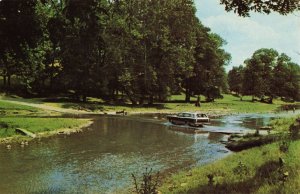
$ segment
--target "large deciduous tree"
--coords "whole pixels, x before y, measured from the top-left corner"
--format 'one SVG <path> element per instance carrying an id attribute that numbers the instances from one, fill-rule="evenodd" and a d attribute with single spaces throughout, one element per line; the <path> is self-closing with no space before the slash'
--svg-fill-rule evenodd
<path id="1" fill-rule="evenodd" d="M 12 1 L 8 0 L 2 0 L 0 3 L 0 37 L 1 41 L 0 46 L 0 59 L 3 79 L 5 84 L 9 89 L 10 85 L 10 80 L 13 75 L 19 76 L 26 90 L 30 87 L 30 85 L 36 78 L 36 77 L 43 68 L 41 55 L 42 55 L 44 45 L 42 45 L 43 39 L 42 22 L 37 12 L 37 7 L 38 1 L 32 0 L 16 0 Z"/>
<path id="2" fill-rule="evenodd" d="M 299 65 L 292 62 L 290 58 L 285 53 L 279 54 L 275 49 L 260 49 L 255 51 L 251 58 L 245 60 L 245 67 L 235 67 L 230 71 L 228 76 L 230 89 L 238 93 L 242 93 L 242 95 L 252 95 L 253 97 L 257 97 L 264 101 L 266 96 L 269 97 L 269 103 L 273 103 L 272 102 L 273 97 L 284 97 L 290 99 L 297 100 L 299 99 L 300 81 L 300 69 Z"/>
<path id="3" fill-rule="evenodd" d="M 251 11 L 267 13 L 268 14 L 273 11 L 285 15 L 289 13 L 291 13 L 295 11 L 300 10 L 300 4 L 299 0 L 247 0 L 220 0 L 221 4 L 225 4 L 225 10 L 228 11 L 233 11 L 239 15 L 242 16 L 249 16 L 249 12 Z"/>
<path id="4" fill-rule="evenodd" d="M 65 21 L 65 33 L 63 38 L 61 41 L 61 61 L 63 68 L 63 74 L 64 83 L 66 87 L 75 91 L 76 95 L 84 101 L 88 95 L 96 94 L 103 86 L 103 81 L 105 77 L 105 73 L 103 71 L 105 51 L 104 50 L 104 46 L 103 34 L 105 29 L 106 13 L 106 1 L 90 0 L 83 1 L 71 0 L 67 0 L 66 3 L 64 13 Z"/>
<path id="5" fill-rule="evenodd" d="M 243 74 L 244 70 L 243 66 L 238 66 L 240 67 L 233 67 L 228 73 L 228 82 L 230 91 L 234 92 L 238 95 L 242 95 L 243 88 L 243 84 L 242 86 L 244 76 Z"/>

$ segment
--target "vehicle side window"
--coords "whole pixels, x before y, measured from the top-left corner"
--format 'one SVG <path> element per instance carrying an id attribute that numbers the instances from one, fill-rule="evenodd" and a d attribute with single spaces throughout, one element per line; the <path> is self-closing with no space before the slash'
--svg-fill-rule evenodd
<path id="1" fill-rule="evenodd" d="M 183 117 L 183 113 L 179 113 L 178 116 L 179 117 Z"/>
<path id="2" fill-rule="evenodd" d="M 184 117 L 191 117 L 191 114 L 187 113 L 184 113 Z"/>

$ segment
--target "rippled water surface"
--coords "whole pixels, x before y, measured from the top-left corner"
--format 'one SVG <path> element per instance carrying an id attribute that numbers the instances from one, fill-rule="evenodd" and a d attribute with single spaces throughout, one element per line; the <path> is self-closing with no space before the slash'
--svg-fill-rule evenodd
<path id="1" fill-rule="evenodd" d="M 205 164 L 226 156 L 231 153 L 219 142 L 226 139 L 225 135 L 212 131 L 227 130 L 242 130 L 253 129 L 268 122 L 271 117 L 258 115 L 245 115 L 243 116 L 229 116 L 213 120 L 211 125 L 203 128 L 213 132 L 193 135 L 168 130 L 169 126 L 165 120 L 151 116 L 147 119 L 111 117 L 100 117 L 95 120 L 94 124 L 83 132 L 67 136 L 63 135 L 31 142 L 23 148 L 17 144 L 13 144 L 11 150 L 7 150 L 4 145 L 0 145 L 0 193 L 105 193 L 126 192 L 132 185 L 131 173 L 140 175 L 147 168 L 151 168 L 155 171 L 165 172 L 171 170 Z"/>

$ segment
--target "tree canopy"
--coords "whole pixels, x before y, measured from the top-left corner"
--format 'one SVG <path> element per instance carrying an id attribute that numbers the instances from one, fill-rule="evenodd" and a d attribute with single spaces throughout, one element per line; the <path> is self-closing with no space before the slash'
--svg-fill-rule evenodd
<path id="1" fill-rule="evenodd" d="M 269 14 L 269 13 L 273 12 L 277 12 L 283 15 L 286 15 L 295 11 L 299 11 L 300 9 L 300 1 L 298 0 L 277 0 L 279 1 L 273 0 L 220 0 L 221 4 L 225 4 L 225 10 L 228 11 L 233 11 L 239 15 L 242 16 L 249 16 L 249 13 L 252 11 Z"/>
<path id="2" fill-rule="evenodd" d="M 296 63 L 292 62 L 290 57 L 283 53 L 279 54 L 276 50 L 272 49 L 267 49 L 263 48 L 255 51 L 251 58 L 245 60 L 245 66 L 233 67 L 233 69 L 229 71 L 228 75 L 228 79 L 230 90 L 243 95 L 252 95 L 255 97 L 261 98 L 263 101 L 265 97 L 269 97 L 269 102 L 272 102 L 273 97 L 280 97 L 288 99 L 299 100 L 300 98 L 300 67 Z"/>
<path id="3" fill-rule="evenodd" d="M 20 83 L 18 91 L 22 90 L 29 95 L 45 95 L 71 92 L 79 100 L 85 100 L 87 96 L 101 97 L 108 100 L 117 100 L 121 95 L 123 99 L 128 99 L 134 104 L 147 102 L 151 104 L 155 101 L 164 101 L 170 94 L 185 92 L 186 96 L 186 101 L 190 101 L 190 96 L 203 94 L 212 99 L 218 96 L 214 94 L 226 89 L 224 67 L 230 59 L 230 55 L 221 48 L 225 42 L 222 38 L 203 25 L 196 16 L 196 9 L 193 0 L 159 0 L 155 1 L 147 0 L 140 1 L 134 0 L 87 0 L 83 1 L 73 0 L 1 0 L 0 5 L 0 34 L 1 38 L 0 71 L 4 81 L 4 88 L 9 91 L 13 89 L 10 84 L 11 76 Z"/>

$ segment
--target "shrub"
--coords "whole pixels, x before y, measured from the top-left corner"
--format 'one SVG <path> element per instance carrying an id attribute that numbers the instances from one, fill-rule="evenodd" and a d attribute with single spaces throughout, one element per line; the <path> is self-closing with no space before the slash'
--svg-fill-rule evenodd
<path id="1" fill-rule="evenodd" d="M 134 187 L 135 193 L 140 194 L 156 194 L 159 192 L 157 191 L 159 180 L 158 182 L 159 177 L 159 173 L 157 173 L 155 177 L 152 174 L 152 169 L 148 170 L 146 167 L 146 171 L 143 173 L 143 177 L 142 180 L 140 184 L 138 184 L 138 181 L 135 175 L 133 173 L 132 176 L 134 183 Z"/>

